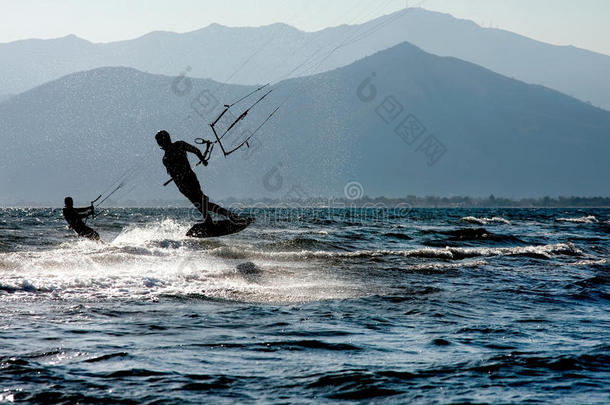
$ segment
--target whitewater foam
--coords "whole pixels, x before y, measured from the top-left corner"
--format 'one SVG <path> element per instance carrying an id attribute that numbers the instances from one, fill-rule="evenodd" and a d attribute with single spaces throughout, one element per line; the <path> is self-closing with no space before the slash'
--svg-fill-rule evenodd
<path id="1" fill-rule="evenodd" d="M 594 266 L 607 264 L 609 262 L 605 259 L 595 259 L 593 260 L 584 260 L 576 262 L 571 264 L 573 266 Z"/>
<path id="2" fill-rule="evenodd" d="M 585 223 L 583 224 L 597 223 L 599 222 L 595 216 L 582 216 L 584 217 L 572 218 L 560 218 L 556 219 L 557 222 L 574 223 Z"/>
<path id="3" fill-rule="evenodd" d="M 257 273 L 240 271 L 241 257 L 219 257 L 209 253 L 214 249 L 224 246 L 221 242 L 194 241 L 184 236 L 189 225 L 167 219 L 144 225 L 133 225 L 126 228 L 112 241 L 104 244 L 86 240 L 76 240 L 64 243 L 50 250 L 37 250 L 0 254 L 0 264 L 2 268 L 2 282 L 0 286 L 0 300 L 21 299 L 24 294 L 33 297 L 45 294 L 61 299 L 107 300 L 118 299 L 137 299 L 154 300 L 161 296 L 204 296 L 214 298 L 247 301 L 298 302 L 323 299 L 348 298 L 361 295 L 357 288 L 335 278 L 332 274 L 314 268 L 306 261 L 256 260 Z M 236 247 L 237 252 L 244 247 Z"/>
<path id="4" fill-rule="evenodd" d="M 556 258 L 561 255 L 578 256 L 583 253 L 570 242 L 536 246 L 498 247 L 416 247 L 398 250 L 394 241 L 381 246 L 391 248 L 347 250 L 350 246 L 300 238 L 281 241 L 286 235 L 264 239 L 238 238 L 199 241 L 184 237 L 191 223 L 165 219 L 147 223 L 128 226 L 108 243 L 98 243 L 83 239 L 72 239 L 49 249 L 37 249 L 0 254 L 0 267 L 2 274 L 0 289 L 0 300 L 15 299 L 25 295 L 30 297 L 45 296 L 61 299 L 105 300 L 120 299 L 134 299 L 155 300 L 162 296 L 197 296 L 244 301 L 285 302 L 349 298 L 376 293 L 363 279 L 350 277 L 338 269 L 367 265 L 372 259 L 403 258 L 405 270 L 426 271 L 482 266 L 487 263 L 480 258 L 519 255 L 545 259 Z M 328 235 L 325 229 L 301 229 L 296 234 L 313 233 Z M 505 223 L 497 218 L 481 218 Z"/>
<path id="5" fill-rule="evenodd" d="M 411 265 L 405 268 L 406 271 L 439 271 L 456 269 L 469 268 L 476 268 L 487 265 L 489 263 L 484 260 L 478 260 L 474 261 L 455 263 L 427 263 L 421 264 Z"/>
<path id="6" fill-rule="evenodd" d="M 131 225 L 124 229 L 111 243 L 113 246 L 144 246 L 154 242 L 160 242 L 165 240 L 182 241 L 187 240 L 186 234 L 190 226 L 189 224 L 178 222 L 172 219 L 165 219 L 160 222 L 156 222 L 144 225 Z"/>
<path id="7" fill-rule="evenodd" d="M 494 224 L 502 223 L 503 224 L 510 225 L 511 223 L 510 221 L 504 218 L 500 217 L 494 217 L 490 218 L 482 217 L 477 217 L 469 216 L 467 217 L 461 218 L 460 221 L 472 223 L 481 225 Z"/>
<path id="8" fill-rule="evenodd" d="M 238 247 L 221 247 L 211 250 L 212 255 L 229 259 L 241 259 L 256 258 L 302 260 L 307 259 L 339 259 L 374 258 L 388 256 L 395 256 L 425 258 L 436 258 L 452 260 L 459 260 L 464 258 L 518 255 L 533 255 L 542 257 L 551 258 L 553 254 L 579 255 L 583 252 L 570 243 L 549 244 L 551 245 L 492 248 L 464 248 L 456 247 L 434 248 L 430 247 L 410 250 L 361 250 L 349 252 L 323 251 L 315 251 L 303 250 L 296 252 L 285 252 L 254 250 Z"/>

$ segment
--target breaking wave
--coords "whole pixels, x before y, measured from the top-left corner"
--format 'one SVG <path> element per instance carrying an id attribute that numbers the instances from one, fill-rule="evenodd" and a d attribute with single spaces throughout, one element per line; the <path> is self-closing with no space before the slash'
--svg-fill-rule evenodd
<path id="1" fill-rule="evenodd" d="M 461 248 L 457 247 L 435 248 L 426 248 L 407 250 L 363 250 L 348 252 L 314 251 L 303 250 L 296 252 L 278 252 L 246 249 L 234 247 L 221 247 L 214 249 L 211 253 L 215 256 L 234 259 L 263 258 L 272 259 L 290 259 L 294 260 L 313 259 L 379 258 L 389 256 L 457 260 L 476 257 L 509 256 L 535 256 L 543 258 L 550 258 L 554 255 L 562 255 L 577 256 L 584 253 L 572 243 L 560 243 L 540 246 L 509 247 L 495 248 Z"/>
<path id="2" fill-rule="evenodd" d="M 462 218 L 461 217 L 460 221 L 476 224 L 482 225 L 493 224 L 503 224 L 510 225 L 511 223 L 510 221 L 504 218 L 500 217 L 494 217 L 490 218 L 482 217 L 477 217 L 470 216 Z"/>
<path id="3" fill-rule="evenodd" d="M 597 223 L 599 222 L 597 218 L 596 217 L 591 215 L 592 216 L 586 216 L 575 218 L 557 218 L 556 220 L 557 222 L 570 223 L 581 223 L 586 224 Z"/>

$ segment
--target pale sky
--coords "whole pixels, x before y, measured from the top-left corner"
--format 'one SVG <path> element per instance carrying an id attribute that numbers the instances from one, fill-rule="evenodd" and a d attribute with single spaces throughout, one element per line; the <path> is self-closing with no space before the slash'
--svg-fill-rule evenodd
<path id="1" fill-rule="evenodd" d="M 107 42 L 134 38 L 155 30 L 182 32 L 192 31 L 214 23 L 230 26 L 257 26 L 280 22 L 286 23 L 306 31 L 314 31 L 331 26 L 359 23 L 404 8 L 406 4 L 451 14 L 457 17 L 472 20 L 482 26 L 506 29 L 545 42 L 561 45 L 572 45 L 610 55 L 610 0 L 381 0 L 133 0 L 0 0 L 0 43 L 30 38 L 55 38 L 73 34 L 93 42 Z"/>

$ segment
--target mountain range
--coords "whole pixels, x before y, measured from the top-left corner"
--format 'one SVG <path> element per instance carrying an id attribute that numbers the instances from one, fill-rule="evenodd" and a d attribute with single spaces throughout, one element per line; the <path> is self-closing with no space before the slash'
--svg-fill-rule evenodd
<path id="1" fill-rule="evenodd" d="M 194 77 L 207 78 L 224 83 L 252 85 L 291 78 L 308 76 L 346 66 L 356 61 L 404 42 L 409 42 L 432 54 L 459 58 L 528 83 L 544 85 L 610 111 L 610 56 L 568 46 L 553 46 L 506 31 L 481 27 L 470 21 L 457 19 L 449 15 L 416 8 L 410 8 L 358 25 L 344 25 L 310 33 L 282 24 L 253 28 L 231 28 L 215 24 L 189 33 L 154 32 L 132 40 L 97 44 L 72 36 L 50 40 L 26 40 L 0 44 L 0 94 L 16 94 L 72 73 L 107 66 L 131 67 L 145 72 L 174 76 L 185 72 Z"/>
<path id="2" fill-rule="evenodd" d="M 408 194 L 536 196 L 551 195 L 609 195 L 610 187 L 604 175 L 610 171 L 610 113 L 548 88 L 515 80 L 474 64 L 451 57 L 436 56 L 405 42 L 336 69 L 305 77 L 288 79 L 274 86 L 274 92 L 253 108 L 241 126 L 226 136 L 226 144 L 237 144 L 245 130 L 254 130 L 277 106 L 281 107 L 251 142 L 252 147 L 223 159 L 217 148 L 208 168 L 197 168 L 203 186 L 212 198 L 280 198 L 349 195 L 354 187 L 357 195 L 400 197 Z M 221 105 L 235 101 L 257 87 L 222 83 L 205 79 L 182 78 L 181 91 L 176 92 L 178 78 L 147 73 L 124 67 L 108 67 L 73 73 L 0 102 L 0 129 L 6 142 L 0 153 L 0 188 L 4 205 L 20 200 L 59 202 L 70 193 L 80 202 L 88 201 L 122 177 L 127 183 L 116 197 L 140 200 L 181 198 L 174 186 L 162 187 L 167 176 L 161 163 L 162 153 L 154 143 L 154 133 L 166 128 L 175 139 L 212 138 L 208 125 L 222 110 Z M 235 107 L 236 116 L 263 94 L 262 90 Z"/>

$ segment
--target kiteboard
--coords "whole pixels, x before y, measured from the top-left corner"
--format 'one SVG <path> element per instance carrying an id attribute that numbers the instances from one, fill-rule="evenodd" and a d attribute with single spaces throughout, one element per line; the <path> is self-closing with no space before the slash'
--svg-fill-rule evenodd
<path id="1" fill-rule="evenodd" d="M 256 220 L 253 218 L 244 218 L 237 221 L 226 220 L 220 221 L 210 221 L 196 224 L 187 232 L 186 236 L 196 238 L 211 238 L 231 235 L 242 231 Z"/>

